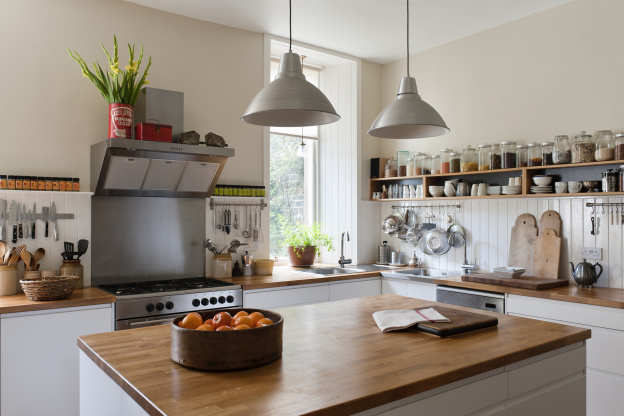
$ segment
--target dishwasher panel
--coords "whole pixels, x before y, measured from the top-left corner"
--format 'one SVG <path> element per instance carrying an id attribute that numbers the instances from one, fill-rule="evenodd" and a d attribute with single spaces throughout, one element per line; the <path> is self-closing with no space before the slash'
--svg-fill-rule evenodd
<path id="1" fill-rule="evenodd" d="M 464 289 L 460 289 L 438 286 L 436 293 L 436 298 L 437 302 L 454 305 L 467 307 L 505 314 L 505 300 L 504 295 L 486 292 L 473 291 Z"/>

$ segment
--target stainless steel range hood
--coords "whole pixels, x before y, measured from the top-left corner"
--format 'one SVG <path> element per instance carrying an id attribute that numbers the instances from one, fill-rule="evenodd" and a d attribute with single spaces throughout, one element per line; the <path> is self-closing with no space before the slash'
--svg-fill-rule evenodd
<path id="1" fill-rule="evenodd" d="M 122 139 L 108 139 L 91 146 L 91 190 L 97 196 L 142 196 L 165 197 L 205 198 L 211 196 L 218 179 L 228 158 L 234 156 L 234 149 L 173 143 L 154 142 Z"/>

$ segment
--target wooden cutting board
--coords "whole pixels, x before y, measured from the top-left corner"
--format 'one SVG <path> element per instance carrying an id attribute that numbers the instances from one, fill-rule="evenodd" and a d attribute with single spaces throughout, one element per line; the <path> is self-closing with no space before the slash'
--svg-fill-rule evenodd
<path id="1" fill-rule="evenodd" d="M 436 322 L 430 323 L 421 322 L 409 328 L 415 330 L 443 337 L 480 329 L 496 326 L 498 325 L 498 319 L 492 316 L 449 308 L 438 306 L 433 308 L 452 322 Z"/>
<path id="2" fill-rule="evenodd" d="M 519 278 L 514 279 L 508 278 L 501 278 L 492 273 L 484 273 L 482 274 L 471 274 L 462 276 L 462 281 L 489 284 L 528 289 L 539 290 L 547 289 L 557 287 L 566 286 L 569 284 L 568 280 L 560 279 L 553 279 L 529 276 L 522 276 Z"/>
<path id="3" fill-rule="evenodd" d="M 539 223 L 539 236 L 547 229 L 551 229 L 555 231 L 557 237 L 561 237 L 561 220 L 560 216 L 558 212 L 553 210 L 549 210 L 544 212 L 540 218 Z"/>
<path id="4" fill-rule="evenodd" d="M 561 238 L 557 236 L 554 230 L 550 229 L 545 229 L 535 240 L 533 263 L 533 270 L 532 274 L 535 276 L 548 278 L 557 279 L 559 274 L 559 267 L 561 248 Z"/>
<path id="5" fill-rule="evenodd" d="M 534 246 L 538 231 L 535 219 L 531 214 L 521 214 L 516 220 L 515 224 L 511 230 L 509 252 L 507 265 L 513 267 L 520 267 L 525 268 L 527 274 L 533 274 L 533 266 Z"/>

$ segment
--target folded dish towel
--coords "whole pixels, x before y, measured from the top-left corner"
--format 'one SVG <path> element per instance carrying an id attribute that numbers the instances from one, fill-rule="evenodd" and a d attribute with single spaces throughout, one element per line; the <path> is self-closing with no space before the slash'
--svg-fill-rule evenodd
<path id="1" fill-rule="evenodd" d="M 373 313 L 373 317 L 377 325 L 381 330 L 384 333 L 391 331 L 404 329 L 420 322 L 450 322 L 450 320 L 438 312 L 433 308 L 428 308 L 426 309 L 394 310 L 377 311 Z"/>

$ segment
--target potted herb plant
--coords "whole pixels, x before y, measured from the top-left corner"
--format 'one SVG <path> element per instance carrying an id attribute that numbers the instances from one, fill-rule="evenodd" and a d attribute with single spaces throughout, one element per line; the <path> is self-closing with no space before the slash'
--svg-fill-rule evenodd
<path id="1" fill-rule="evenodd" d="M 141 45 L 140 55 L 135 62 L 135 46 L 128 44 L 129 62 L 124 68 L 119 68 L 119 61 L 118 46 L 116 36 L 114 36 L 114 48 L 112 58 L 105 47 L 100 45 L 108 58 L 108 65 L 103 69 L 99 63 L 93 62 L 93 73 L 87 64 L 77 52 L 67 49 L 69 55 L 80 65 L 83 76 L 89 79 L 96 87 L 109 104 L 109 121 L 108 138 L 123 138 L 130 139 L 133 122 L 133 111 L 139 92 L 144 85 L 149 84 L 147 79 L 148 71 L 151 65 L 151 56 L 142 75 L 139 70 L 143 57 L 143 45 Z"/>
<path id="2" fill-rule="evenodd" d="M 290 264 L 294 266 L 309 266 L 313 265 L 316 255 L 320 253 L 320 249 L 323 247 L 330 251 L 334 250 L 333 242 L 333 238 L 326 234 L 321 232 L 319 223 L 313 223 L 310 225 L 301 224 L 286 228 L 284 233 L 285 237 L 284 244 L 287 245 L 287 251 L 289 256 Z"/>

